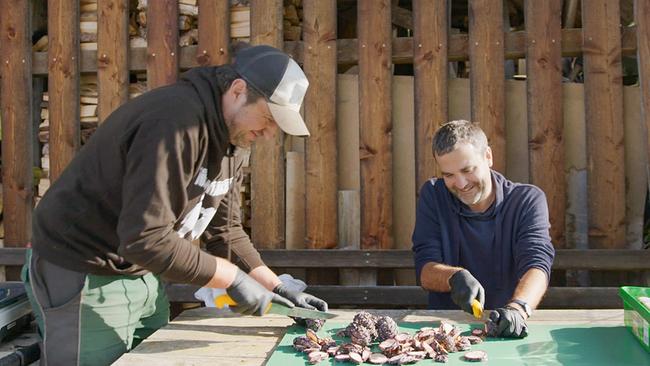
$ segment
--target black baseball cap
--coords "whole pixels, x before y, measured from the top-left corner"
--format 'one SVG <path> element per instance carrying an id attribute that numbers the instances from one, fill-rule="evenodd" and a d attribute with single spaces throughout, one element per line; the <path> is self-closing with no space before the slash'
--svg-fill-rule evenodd
<path id="1" fill-rule="evenodd" d="M 300 113 L 301 105 L 309 85 L 307 78 L 298 64 L 285 53 L 278 49 L 267 45 L 260 45 L 246 48 L 239 51 L 235 56 L 234 69 L 250 86 L 262 94 L 266 99 L 274 119 L 280 128 L 287 134 L 301 136 L 309 136 L 309 132 Z"/>

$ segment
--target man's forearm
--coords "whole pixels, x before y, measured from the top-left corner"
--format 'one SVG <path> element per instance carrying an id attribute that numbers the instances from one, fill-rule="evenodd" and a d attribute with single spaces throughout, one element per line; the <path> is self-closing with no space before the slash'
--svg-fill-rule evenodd
<path id="1" fill-rule="evenodd" d="M 249 274 L 252 277 L 266 288 L 271 291 L 278 285 L 282 282 L 275 273 L 267 266 L 263 265 L 264 266 L 259 266 L 250 271 Z"/>
<path id="2" fill-rule="evenodd" d="M 547 288 L 548 280 L 546 273 L 538 268 L 532 268 L 526 272 L 519 282 L 513 294 L 512 298 L 521 300 L 529 304 L 534 310 L 541 300 Z"/>
<path id="3" fill-rule="evenodd" d="M 238 269 L 235 265 L 224 259 L 219 257 L 215 257 L 216 263 L 216 270 L 212 278 L 204 287 L 219 288 L 227 288 L 231 285 L 235 278 Z"/>
<path id="4" fill-rule="evenodd" d="M 454 267 L 434 262 L 430 262 L 425 264 L 421 271 L 420 278 L 421 285 L 424 289 L 435 292 L 449 292 L 450 290 L 449 280 L 451 276 L 462 268 L 458 267 Z"/>

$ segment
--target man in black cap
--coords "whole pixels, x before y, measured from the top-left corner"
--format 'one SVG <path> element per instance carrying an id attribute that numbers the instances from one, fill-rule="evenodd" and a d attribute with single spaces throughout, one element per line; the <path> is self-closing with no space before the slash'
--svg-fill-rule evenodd
<path id="1" fill-rule="evenodd" d="M 183 74 L 177 83 L 153 90 L 124 104 L 109 116 L 44 196 L 34 212 L 32 247 L 23 270 L 23 278 L 43 336 L 41 363 L 52 365 L 107 365 L 168 322 L 169 306 L 161 280 L 225 289 L 237 303 L 232 309 L 243 314 L 262 315 L 271 302 L 327 311 L 327 303 L 306 293 L 291 290 L 265 265 L 242 227 L 239 215 L 239 193 L 242 182 L 243 150 L 259 138 L 272 137 L 278 128 L 290 135 L 310 135 L 298 111 L 308 87 L 308 80 L 298 65 L 283 52 L 267 45 L 241 49 L 232 65 L 195 68 Z M 200 238 L 207 252 L 191 243 Z"/>

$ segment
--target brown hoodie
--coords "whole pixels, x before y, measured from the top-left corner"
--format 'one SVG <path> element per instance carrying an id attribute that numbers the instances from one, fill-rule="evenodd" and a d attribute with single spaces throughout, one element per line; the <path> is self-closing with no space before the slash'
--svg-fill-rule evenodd
<path id="1" fill-rule="evenodd" d="M 141 275 L 152 271 L 169 281 L 205 285 L 215 273 L 216 263 L 212 257 L 190 242 L 200 237 L 210 252 L 228 253 L 230 249 L 248 270 L 264 264 L 242 227 L 239 217 L 239 193 L 242 180 L 242 165 L 245 152 L 232 148 L 221 109 L 221 90 L 217 81 L 216 67 L 200 67 L 186 72 L 177 83 L 153 90 L 128 102 L 112 113 L 98 129 L 40 201 L 34 213 L 32 246 L 42 258 L 67 269 L 101 275 Z"/>

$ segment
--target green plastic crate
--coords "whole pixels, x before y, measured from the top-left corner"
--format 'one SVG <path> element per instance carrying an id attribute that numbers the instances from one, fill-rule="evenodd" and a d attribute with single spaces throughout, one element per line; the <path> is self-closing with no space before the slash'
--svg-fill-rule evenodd
<path id="1" fill-rule="evenodd" d="M 650 309 L 639 300 L 638 297 L 650 297 L 650 288 L 643 287 L 624 286 L 620 288 L 619 294 L 623 301 L 624 309 L 624 322 L 626 326 L 630 331 L 638 340 L 646 351 L 650 354 L 650 331 L 649 327 L 650 319 Z"/>

